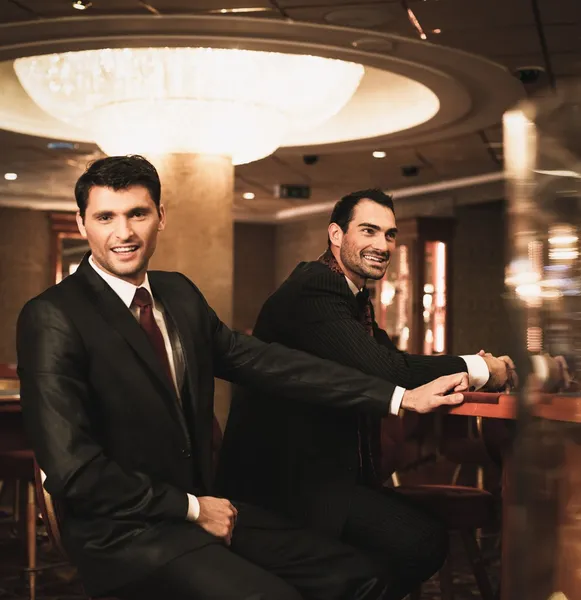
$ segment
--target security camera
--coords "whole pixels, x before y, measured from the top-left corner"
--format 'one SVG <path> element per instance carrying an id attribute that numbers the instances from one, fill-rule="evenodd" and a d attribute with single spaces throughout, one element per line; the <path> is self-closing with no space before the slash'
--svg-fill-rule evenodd
<path id="1" fill-rule="evenodd" d="M 410 166 L 405 166 L 401 167 L 401 172 L 402 176 L 407 177 L 414 177 L 418 175 L 419 173 L 419 169 L 417 166 L 413 165 L 408 165 Z"/>
<path id="2" fill-rule="evenodd" d="M 319 159 L 319 155 L 303 155 L 303 162 L 307 165 L 313 165 L 317 163 Z"/>
<path id="3" fill-rule="evenodd" d="M 515 77 L 525 85 L 529 85 L 537 83 L 542 76 L 545 72 L 545 68 L 538 66 L 524 66 L 516 69 L 513 73 Z"/>

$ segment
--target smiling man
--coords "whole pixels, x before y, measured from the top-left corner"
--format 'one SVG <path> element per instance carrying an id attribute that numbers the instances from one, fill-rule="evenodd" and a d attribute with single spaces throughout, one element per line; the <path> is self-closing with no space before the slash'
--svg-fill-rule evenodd
<path id="1" fill-rule="evenodd" d="M 442 525 L 391 490 L 381 490 L 380 419 L 369 418 L 356 409 L 341 413 L 299 403 L 281 402 L 279 398 L 246 390 L 235 397 L 225 433 L 219 476 L 223 491 L 281 511 L 368 553 L 387 571 L 397 573 L 393 596 L 401 598 L 439 569 L 447 554 L 447 535 Z M 498 389 L 507 384 L 510 359 L 487 356 L 418 356 L 398 351 L 385 331 L 378 328 L 365 286 L 367 279 L 378 280 L 384 276 L 396 244 L 397 226 L 392 198 L 379 190 L 369 189 L 348 194 L 335 205 L 328 228 L 328 248 L 317 261 L 300 264 L 263 306 L 253 334 L 264 341 L 281 343 L 388 380 L 397 384 L 389 412 L 397 416 L 405 390 L 418 387 L 436 377 L 468 370 L 471 386 Z"/>
<path id="2" fill-rule="evenodd" d="M 212 495 L 212 433 L 214 376 L 245 384 L 274 394 L 348 411 L 358 406 L 372 414 L 388 413 L 395 386 L 321 359 L 230 331 L 219 319 L 194 284 L 180 273 L 146 270 L 166 221 L 157 171 L 146 159 L 138 156 L 117 156 L 95 161 L 79 179 L 75 188 L 78 227 L 91 249 L 75 273 L 27 303 L 20 314 L 17 330 L 18 370 L 21 382 L 21 400 L 26 429 L 40 467 L 46 474 L 45 486 L 62 508 L 62 543 L 79 570 L 87 594 L 125 599 L 226 600 L 364 600 L 391 599 L 390 582 L 361 551 L 307 530 L 256 507 Z M 404 407 L 461 403 L 462 393 L 443 394 L 467 388 L 466 375 L 461 373 L 406 394 Z"/>
<path id="3" fill-rule="evenodd" d="M 91 188 L 91 205 L 87 216 L 88 198 L 86 203 L 82 202 L 76 217 L 79 230 L 88 241 L 91 249 L 91 263 L 107 273 L 136 285 L 142 284 L 150 257 L 154 254 L 157 241 L 156 232 L 164 230 L 165 224 L 165 210 L 163 205 L 156 206 L 151 200 L 151 194 L 145 186 L 134 185 L 129 188 L 116 190 L 109 187 L 95 186 Z M 119 210 L 122 206 L 128 210 L 119 218 Z M 79 194 L 82 198 L 83 192 L 81 182 Z"/>

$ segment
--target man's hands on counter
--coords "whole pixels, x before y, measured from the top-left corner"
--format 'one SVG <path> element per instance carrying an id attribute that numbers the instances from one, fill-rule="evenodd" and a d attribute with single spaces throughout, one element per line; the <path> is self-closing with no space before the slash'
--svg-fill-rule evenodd
<path id="1" fill-rule="evenodd" d="M 461 392 L 468 391 L 469 382 L 467 373 L 457 373 L 451 375 L 443 376 L 435 380 L 417 388 L 410 390 L 406 390 L 402 399 L 401 408 L 420 413 L 427 413 L 441 406 L 452 405 L 458 405 L 463 401 L 464 397 Z"/>
<path id="2" fill-rule="evenodd" d="M 518 383 L 518 377 L 514 363 L 510 357 L 506 355 L 496 357 L 491 354 L 484 351 L 480 350 L 479 354 L 485 361 L 489 370 L 490 377 L 482 390 L 493 392 L 496 391 L 508 391 L 517 387 Z"/>

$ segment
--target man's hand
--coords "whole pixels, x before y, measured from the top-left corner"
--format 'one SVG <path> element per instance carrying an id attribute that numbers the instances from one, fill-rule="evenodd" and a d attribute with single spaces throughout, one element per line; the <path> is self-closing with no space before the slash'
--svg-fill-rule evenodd
<path id="1" fill-rule="evenodd" d="M 200 526 L 209 533 L 224 540 L 225 544 L 229 546 L 231 542 L 232 534 L 236 522 L 237 514 L 237 509 L 226 499 L 211 497 L 198 497 L 200 508 L 200 512 L 196 522 Z"/>
<path id="2" fill-rule="evenodd" d="M 494 357 L 493 355 L 482 350 L 478 353 L 486 362 L 489 372 L 489 378 L 483 389 L 489 391 L 509 390 L 518 386 L 518 376 L 516 372 L 514 363 L 510 357 L 506 355 L 498 357 Z"/>
<path id="3" fill-rule="evenodd" d="M 566 360 L 563 356 L 556 356 L 555 361 L 558 366 L 560 374 L 559 389 L 563 391 L 566 391 L 573 387 L 574 379 L 569 369 L 569 366 Z"/>
<path id="4" fill-rule="evenodd" d="M 552 393 L 570 390 L 574 382 L 566 360 L 563 356 L 557 356 L 553 357 L 547 354 L 537 356 L 533 358 L 537 359 L 533 363 L 533 370 L 539 377 L 539 360 L 543 363 L 545 372 L 542 378 L 542 392 Z"/>
<path id="5" fill-rule="evenodd" d="M 469 383 L 467 373 L 458 373 L 450 375 L 443 376 L 431 382 L 412 390 L 406 390 L 402 399 L 401 407 L 408 410 L 420 413 L 426 413 L 444 405 L 456 405 L 461 403 L 464 399 L 463 394 L 458 392 L 467 391 Z"/>

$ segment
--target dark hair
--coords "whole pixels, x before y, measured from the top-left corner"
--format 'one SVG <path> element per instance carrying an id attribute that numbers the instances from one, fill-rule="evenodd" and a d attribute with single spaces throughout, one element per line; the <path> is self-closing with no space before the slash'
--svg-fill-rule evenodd
<path id="1" fill-rule="evenodd" d="M 126 189 L 132 186 L 138 185 L 146 187 L 159 212 L 161 189 L 160 179 L 156 169 L 148 160 L 139 155 L 129 155 L 125 156 L 112 156 L 97 160 L 89 164 L 86 170 L 80 177 L 75 186 L 75 198 L 81 216 L 84 220 L 90 190 L 94 187 L 108 187 L 116 191 Z"/>
<path id="2" fill-rule="evenodd" d="M 353 217 L 353 213 L 356 205 L 362 200 L 367 199 L 377 203 L 389 209 L 395 214 L 394 205 L 392 197 L 378 189 L 372 188 L 353 192 L 341 198 L 335 205 L 332 212 L 329 223 L 337 223 L 345 234 Z M 329 238 L 328 244 L 331 245 Z"/>

